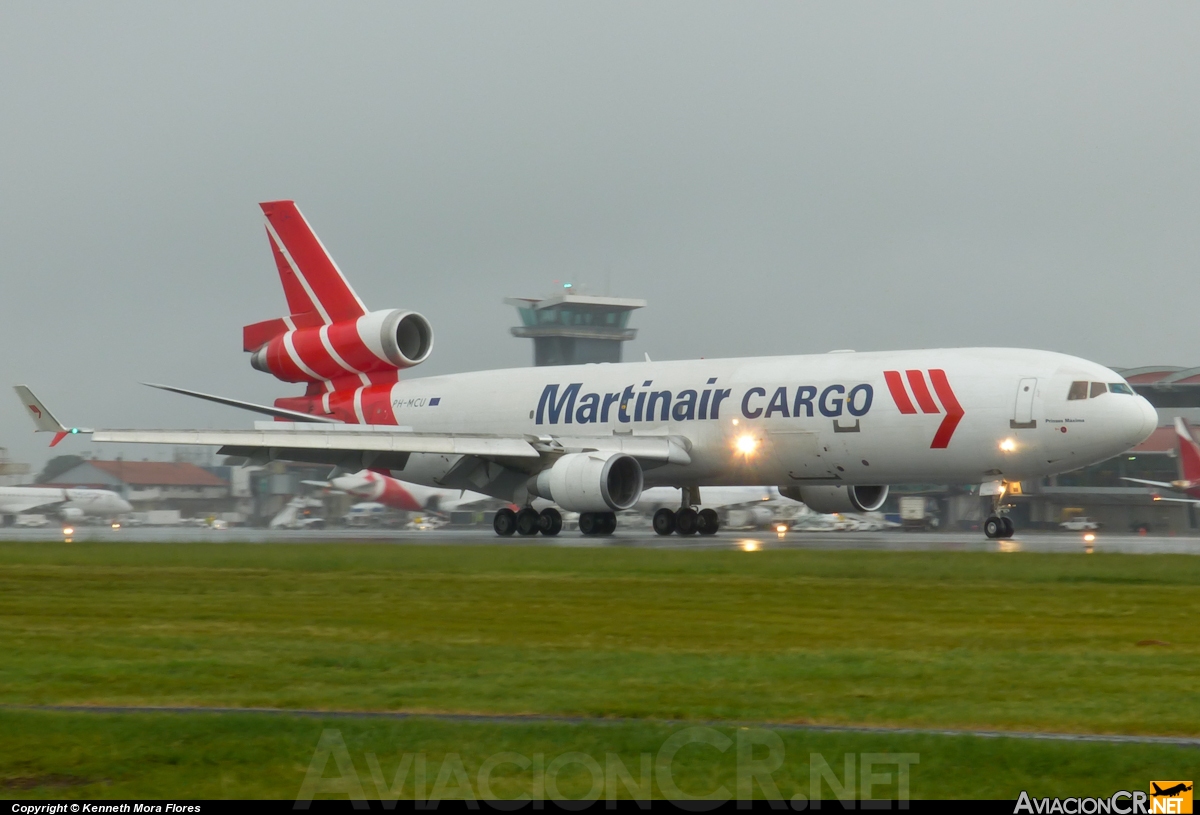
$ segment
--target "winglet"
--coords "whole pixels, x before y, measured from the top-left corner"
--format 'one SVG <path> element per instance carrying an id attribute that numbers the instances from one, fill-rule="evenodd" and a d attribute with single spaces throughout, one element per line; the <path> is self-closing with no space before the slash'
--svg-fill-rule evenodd
<path id="1" fill-rule="evenodd" d="M 90 433 L 90 429 L 64 427 L 26 385 L 16 385 L 14 389 L 29 415 L 33 419 L 37 432 L 54 432 L 55 435 L 49 446 L 53 447 L 69 434 Z"/>

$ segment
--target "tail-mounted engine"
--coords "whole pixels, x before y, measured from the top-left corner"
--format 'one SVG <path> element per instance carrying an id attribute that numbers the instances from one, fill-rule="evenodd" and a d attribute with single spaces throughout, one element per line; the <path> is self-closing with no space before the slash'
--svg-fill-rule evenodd
<path id="1" fill-rule="evenodd" d="M 428 358 L 434 344 L 431 324 L 419 313 L 401 310 L 371 312 L 355 319 L 336 322 L 326 325 L 294 328 L 275 335 L 264 344 L 254 349 L 251 361 L 253 367 L 288 382 L 322 382 L 351 375 L 393 371 L 418 365 Z"/>
<path id="2" fill-rule="evenodd" d="M 890 489 L 886 486 L 788 486 L 780 488 L 780 493 L 788 498 L 802 502 L 815 512 L 826 514 L 842 512 L 869 512 L 879 510 L 887 498 Z"/>

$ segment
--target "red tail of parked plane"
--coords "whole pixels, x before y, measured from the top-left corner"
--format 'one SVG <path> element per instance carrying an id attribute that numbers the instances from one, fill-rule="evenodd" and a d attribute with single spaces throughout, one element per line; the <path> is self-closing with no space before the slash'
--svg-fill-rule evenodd
<path id="1" fill-rule="evenodd" d="M 243 350 L 252 353 L 251 365 L 284 381 L 308 383 L 305 396 L 276 399 L 276 407 L 353 423 L 395 424 L 390 405 L 390 386 L 398 380 L 398 371 L 422 363 L 432 351 L 433 331 L 427 320 L 416 312 L 397 310 L 369 312 L 292 200 L 261 203 L 266 220 L 266 230 L 290 312 L 288 316 L 249 325 L 243 329 Z"/>
<path id="2" fill-rule="evenodd" d="M 1200 499 L 1200 444 L 1196 441 L 1186 420 L 1177 416 L 1174 423 L 1175 427 L 1178 458 L 1179 479 L 1171 482 L 1161 482 L 1127 477 L 1122 480 L 1180 491 L 1191 497 L 1186 499 L 1155 496 L 1155 500 L 1197 503 Z"/>

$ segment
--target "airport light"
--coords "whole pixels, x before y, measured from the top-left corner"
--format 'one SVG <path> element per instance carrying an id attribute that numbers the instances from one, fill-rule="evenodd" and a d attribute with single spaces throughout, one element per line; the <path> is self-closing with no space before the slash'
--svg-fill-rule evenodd
<path id="1" fill-rule="evenodd" d="M 1096 537 L 1094 533 L 1088 531 L 1083 537 L 1084 541 L 1089 543 L 1094 542 Z"/>
<path id="2" fill-rule="evenodd" d="M 760 544 L 759 540 L 747 539 L 739 542 L 740 547 L 743 551 L 750 552 L 760 551 Z"/>

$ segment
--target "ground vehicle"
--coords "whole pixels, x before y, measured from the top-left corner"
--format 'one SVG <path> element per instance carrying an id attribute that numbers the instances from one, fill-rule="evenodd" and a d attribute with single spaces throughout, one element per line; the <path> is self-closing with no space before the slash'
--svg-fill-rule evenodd
<path id="1" fill-rule="evenodd" d="M 899 499 L 900 518 L 902 528 L 906 530 L 927 530 L 938 527 L 938 518 L 929 509 L 929 500 L 923 496 L 904 496 Z"/>
<path id="2" fill-rule="evenodd" d="M 1065 531 L 1093 531 L 1099 529 L 1099 524 L 1095 521 L 1086 516 L 1077 516 L 1059 524 L 1060 528 Z"/>

